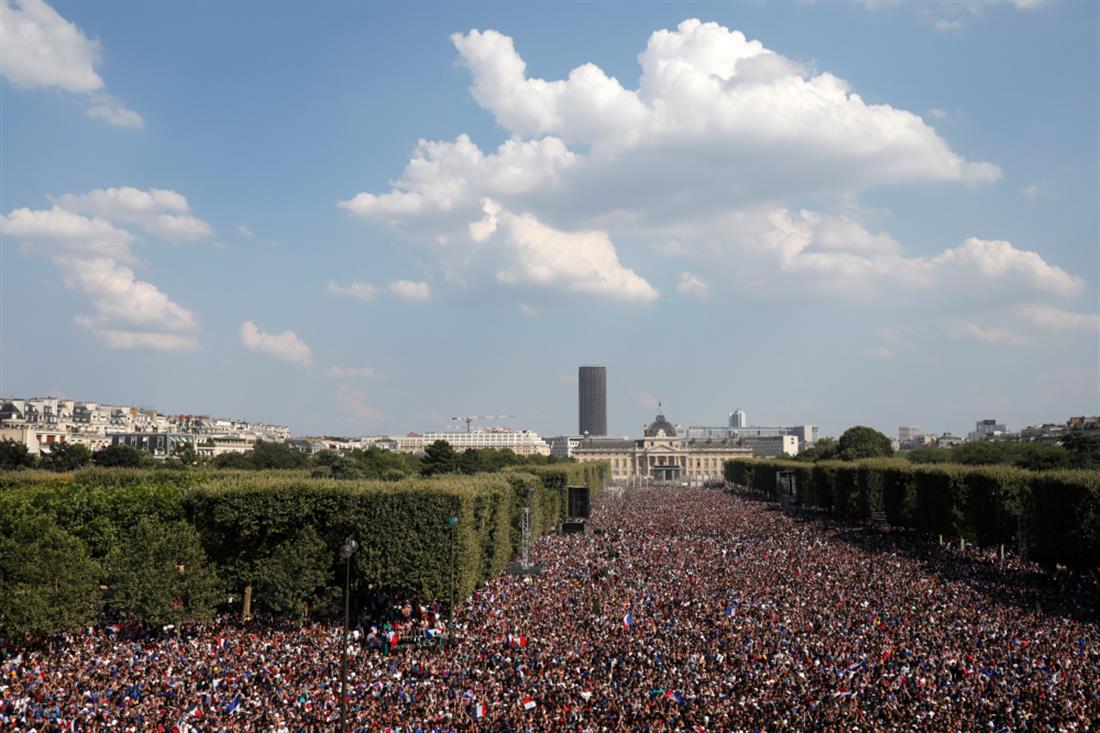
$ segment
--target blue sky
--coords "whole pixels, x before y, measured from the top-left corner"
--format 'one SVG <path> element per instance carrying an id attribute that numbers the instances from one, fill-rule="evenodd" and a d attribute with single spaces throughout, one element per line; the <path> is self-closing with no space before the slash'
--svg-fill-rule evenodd
<path id="1" fill-rule="evenodd" d="M 893 434 L 900 423 L 965 433 L 977 418 L 995 417 L 1013 427 L 1100 411 L 1100 316 L 1098 312 L 1098 10 L 1094 3 L 383 4 L 2 2 L 0 81 L 0 394 L 53 394 L 288 423 L 296 433 L 367 433 L 443 429 L 454 414 L 511 414 L 508 424 L 552 435 L 576 430 L 576 366 L 607 364 L 611 432 L 635 436 L 661 399 L 671 420 L 683 424 L 719 424 L 737 406 L 755 423 L 814 423 L 831 435 L 860 422 Z"/>

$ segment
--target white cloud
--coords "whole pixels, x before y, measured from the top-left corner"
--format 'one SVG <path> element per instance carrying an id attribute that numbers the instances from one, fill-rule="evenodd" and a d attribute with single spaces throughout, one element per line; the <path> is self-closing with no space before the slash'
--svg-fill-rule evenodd
<path id="1" fill-rule="evenodd" d="M 4 236 L 21 241 L 26 251 L 40 251 L 45 254 L 74 253 L 103 256 L 125 261 L 135 260 L 130 246 L 135 242 L 135 237 L 128 231 L 118 228 L 102 217 L 89 218 L 55 206 L 48 210 L 15 209 L 6 215 L 0 215 L 0 231 Z"/>
<path id="2" fill-rule="evenodd" d="M 430 299 L 430 289 L 428 284 L 424 282 L 415 282 L 407 280 L 399 280 L 389 284 L 387 289 L 392 295 L 406 300 L 419 301 L 426 301 Z"/>
<path id="3" fill-rule="evenodd" d="M 242 345 L 250 351 L 266 354 L 288 363 L 306 366 L 312 364 L 313 359 L 311 349 L 292 331 L 287 331 L 277 334 L 271 334 L 260 331 L 252 321 L 246 321 L 241 325 L 240 334 Z"/>
<path id="4" fill-rule="evenodd" d="M 338 384 L 337 393 L 342 406 L 348 413 L 357 418 L 367 420 L 379 420 L 384 417 L 384 413 L 369 404 L 367 392 L 361 388 L 346 384 Z"/>
<path id="5" fill-rule="evenodd" d="M 470 226 L 471 234 L 494 236 L 498 244 L 499 257 L 496 278 L 499 282 L 511 285 L 531 284 L 569 292 L 575 292 L 628 301 L 651 302 L 660 295 L 648 282 L 620 263 L 615 248 L 605 231 L 562 231 L 544 224 L 529 214 L 517 215 L 504 210 L 491 201 L 485 201 L 485 217 L 478 225 Z"/>
<path id="6" fill-rule="evenodd" d="M 530 317 L 535 317 L 539 315 L 541 311 L 537 308 L 521 302 L 518 306 L 520 312 L 523 316 Z"/>
<path id="7" fill-rule="evenodd" d="M 177 304 L 153 284 L 137 278 L 133 269 L 123 264 L 138 261 L 132 250 L 137 239 L 131 232 L 116 225 L 115 221 L 137 223 L 153 233 L 189 236 L 207 226 L 190 215 L 186 199 L 176 192 L 152 189 L 148 192 L 130 188 L 97 190 L 82 195 L 66 194 L 54 200 L 54 207 L 48 210 L 17 209 L 0 216 L 0 235 L 21 241 L 23 252 L 47 255 L 63 274 L 67 286 L 84 294 L 90 303 L 90 311 L 75 318 L 76 324 L 94 334 L 110 349 L 193 350 L 199 348 L 198 321 L 193 312 Z"/>
<path id="8" fill-rule="evenodd" d="M 931 108 L 927 111 L 929 116 L 935 119 L 941 120 L 947 118 L 948 114 L 945 110 L 938 108 Z"/>
<path id="9" fill-rule="evenodd" d="M 351 379 L 355 378 L 372 379 L 386 379 L 385 375 L 369 367 L 344 367 L 333 365 L 328 368 L 326 373 L 330 377 L 338 379 Z"/>
<path id="10" fill-rule="evenodd" d="M 237 232 L 243 236 L 250 238 L 253 238 L 255 235 L 253 231 L 248 227 L 242 224 L 241 224 L 236 227 Z"/>
<path id="11" fill-rule="evenodd" d="M 698 277 L 688 272 L 682 272 L 677 283 L 677 289 L 681 294 L 701 299 L 705 299 L 709 296 L 710 290 L 710 285 Z"/>
<path id="12" fill-rule="evenodd" d="M 966 26 L 963 21 L 959 19 L 940 19 L 935 22 L 934 26 L 938 30 L 946 32 L 954 32 L 962 29 Z"/>
<path id="13" fill-rule="evenodd" d="M 67 92 L 92 95 L 86 114 L 112 125 L 136 129 L 144 129 L 144 121 L 138 113 L 128 108 L 120 101 L 102 92 L 105 85 L 95 68 L 101 61 L 100 41 L 89 38 L 74 24 L 64 18 L 42 0 L 0 0 L 0 73 L 16 87 L 27 89 L 57 88 Z"/>
<path id="14" fill-rule="evenodd" d="M 986 343 L 1012 345 L 1022 345 L 1030 343 L 1030 339 L 1024 335 L 1013 332 L 1003 327 L 989 326 L 984 326 L 971 321 L 960 320 L 948 325 L 948 334 L 952 337 L 958 339 L 971 339 Z"/>
<path id="15" fill-rule="evenodd" d="M 1013 0 L 1016 9 L 1026 11 L 1040 9 L 1048 5 L 1048 0 Z"/>
<path id="16" fill-rule="evenodd" d="M 1029 293 L 1063 297 L 1077 296 L 1084 288 L 1084 280 L 1048 263 L 1036 252 L 1018 249 L 1006 241 L 969 238 L 957 247 L 947 249 L 933 256 L 905 256 L 896 240 L 884 234 L 871 232 L 857 222 L 845 217 L 782 209 L 738 214 L 723 223 L 742 258 L 736 261 L 740 272 L 752 271 L 763 287 L 771 287 L 776 277 L 795 278 L 807 289 L 843 297 L 864 297 L 887 294 L 894 298 L 935 293 L 943 300 L 977 300 L 1008 296 L 1016 299 Z"/>
<path id="17" fill-rule="evenodd" d="M 1036 328 L 1048 331 L 1090 331 L 1095 332 L 1100 330 L 1100 315 L 1093 313 L 1079 313 L 1068 311 L 1052 305 L 1020 305 L 1016 310 L 1017 316 L 1024 322 Z"/>
<path id="18" fill-rule="evenodd" d="M 137 279 L 132 269 L 121 265 L 108 258 L 83 259 L 68 257 L 58 257 L 53 260 L 66 274 L 66 285 L 84 293 L 90 298 L 96 317 L 82 317 L 82 324 L 101 325 L 110 322 L 121 322 L 141 326 L 152 326 L 167 330 L 192 330 L 198 327 L 197 320 L 192 312 L 176 304 L 152 284 Z"/>
<path id="19" fill-rule="evenodd" d="M 15 86 L 25 88 L 57 87 L 70 92 L 94 92 L 105 86 L 94 68 L 100 61 L 100 45 L 98 41 L 87 38 L 76 25 L 66 20 L 47 4 L 39 0 L 21 0 L 15 3 L 4 0 L 0 5 L 0 71 Z"/>
<path id="20" fill-rule="evenodd" d="M 340 297 L 347 297 L 370 301 L 376 297 L 377 293 L 377 289 L 372 285 L 360 282 L 353 282 L 347 285 L 342 285 L 334 281 L 330 281 L 327 286 L 327 292 L 332 295 Z"/>
<path id="21" fill-rule="evenodd" d="M 199 340 L 195 335 L 152 332 L 141 332 L 104 329 L 89 327 L 89 329 L 107 348 L 117 350 L 126 350 L 141 349 L 161 351 L 191 351 L 198 350 L 200 346 Z"/>
<path id="22" fill-rule="evenodd" d="M 135 111 L 127 107 L 119 100 L 109 95 L 97 95 L 86 109 L 86 113 L 89 117 L 103 121 L 114 126 L 136 129 L 144 129 L 145 125 L 143 117 Z"/>
<path id="23" fill-rule="evenodd" d="M 74 212 L 105 217 L 114 221 L 138 225 L 154 236 L 172 240 L 188 240 L 210 236 L 213 232 L 208 224 L 194 216 L 185 197 L 174 191 L 154 188 L 147 191 L 130 187 L 119 187 L 104 189 L 96 189 L 84 194 L 65 194 L 52 199 L 56 206 Z"/>
<path id="24" fill-rule="evenodd" d="M 886 346 L 880 345 L 879 346 L 869 347 L 865 350 L 865 354 L 868 356 L 881 359 L 889 359 L 894 357 L 894 350 Z"/>

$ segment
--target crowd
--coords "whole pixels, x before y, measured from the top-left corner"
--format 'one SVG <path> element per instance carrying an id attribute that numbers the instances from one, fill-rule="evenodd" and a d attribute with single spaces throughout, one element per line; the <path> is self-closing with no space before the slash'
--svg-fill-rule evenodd
<path id="1" fill-rule="evenodd" d="M 410 601 L 356 630 L 349 647 L 349 731 L 388 731 L 1088 731 L 1100 721 L 1100 605 L 1095 580 L 1033 571 L 1024 589 L 989 580 L 1023 576 L 1020 564 L 938 545 L 902 532 L 860 529 L 788 516 L 763 503 L 712 490 L 655 488 L 604 492 L 585 533 L 545 537 L 532 548 L 538 575 L 501 574 L 458 608 L 454 638 L 439 644 L 442 608 Z M 107 626 L 71 636 L 49 650 L 6 649 L 0 682 L 0 731 L 333 731 L 338 718 L 341 628 L 329 625 L 258 622 L 242 626 L 225 618 L 215 625 L 148 634 Z"/>

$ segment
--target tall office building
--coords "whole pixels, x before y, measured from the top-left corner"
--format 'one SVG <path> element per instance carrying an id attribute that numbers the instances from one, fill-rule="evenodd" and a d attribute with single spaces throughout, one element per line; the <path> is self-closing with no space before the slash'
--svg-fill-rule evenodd
<path id="1" fill-rule="evenodd" d="M 606 366 L 580 366 L 578 376 L 579 398 L 579 435 L 602 436 L 607 436 L 606 377 Z"/>
<path id="2" fill-rule="evenodd" d="M 747 425 L 747 415 L 742 409 L 737 409 L 729 414 L 729 427 L 733 428 L 746 427 Z"/>

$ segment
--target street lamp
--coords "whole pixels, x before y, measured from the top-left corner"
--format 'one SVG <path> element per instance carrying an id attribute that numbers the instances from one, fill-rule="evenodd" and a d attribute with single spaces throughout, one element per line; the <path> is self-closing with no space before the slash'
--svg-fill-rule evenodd
<path id="1" fill-rule="evenodd" d="M 346 733 L 347 709 L 346 685 L 347 671 L 347 653 L 349 629 L 350 595 L 350 561 L 353 554 L 358 548 L 358 544 L 349 534 L 340 550 L 340 556 L 345 562 L 345 591 L 344 595 L 345 605 L 343 642 L 341 649 L 340 713 L 340 733 Z"/>
<path id="2" fill-rule="evenodd" d="M 448 629 L 448 641 L 453 643 L 454 627 L 455 587 L 455 566 L 456 544 L 456 533 L 458 522 L 458 516 L 451 515 L 447 517 L 446 524 L 450 531 L 451 538 L 450 579 L 450 599 Z"/>

